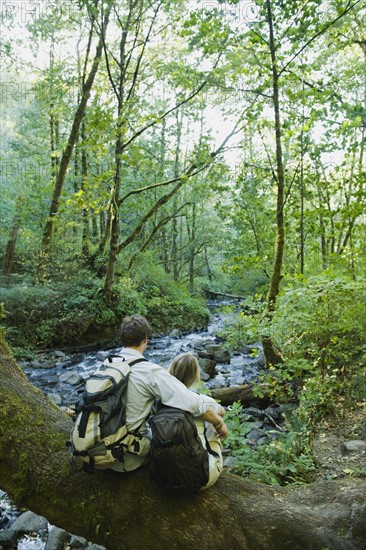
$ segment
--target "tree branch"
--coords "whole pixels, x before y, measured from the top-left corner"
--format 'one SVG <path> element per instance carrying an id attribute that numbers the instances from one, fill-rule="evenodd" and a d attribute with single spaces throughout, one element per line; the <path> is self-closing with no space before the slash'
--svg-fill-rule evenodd
<path id="1" fill-rule="evenodd" d="M 156 8 L 155 8 L 153 17 L 151 18 L 151 22 L 147 34 L 143 43 L 142 49 L 138 58 L 135 69 L 130 89 L 127 95 L 126 102 L 128 102 L 133 92 L 137 79 L 142 60 L 146 49 L 147 44 L 150 38 L 151 33 L 157 17 L 157 15 L 162 4 L 161 0 Z"/>
<path id="2" fill-rule="evenodd" d="M 301 47 L 279 72 L 278 74 L 279 78 L 286 69 L 308 46 L 320 36 L 329 28 L 339 21 L 342 17 L 348 13 L 357 5 L 362 1 L 360 0 L 356 0 L 353 4 L 349 5 L 339 16 L 327 24 L 310 39 L 305 43 L 303 47 Z"/>
<path id="3" fill-rule="evenodd" d="M 211 158 L 209 162 L 199 168 L 195 171 L 197 167 L 195 163 L 192 163 L 188 169 L 178 176 L 166 181 L 162 182 L 155 183 L 141 188 L 130 191 L 121 198 L 119 202 L 119 207 L 128 198 L 133 195 L 139 194 L 152 189 L 169 185 L 169 184 L 177 182 L 184 178 L 185 179 L 189 178 L 196 175 L 210 165 L 212 161 L 218 154 L 222 153 L 225 149 L 226 144 L 231 138 L 242 130 L 244 126 L 238 127 L 239 123 L 240 123 L 245 112 L 251 107 L 252 107 L 257 98 L 256 97 L 249 108 L 245 110 L 234 127 L 234 128 L 223 141 L 217 150 L 209 154 Z"/>
<path id="4" fill-rule="evenodd" d="M 228 140 L 242 130 L 244 126 L 239 126 L 240 123 L 245 112 L 253 105 L 256 100 L 256 97 L 251 105 L 244 111 L 231 132 L 227 135 L 219 147 L 214 151 L 210 153 L 210 161 L 204 164 L 205 165 L 197 166 L 194 162 L 183 174 L 168 183 L 177 182 L 177 185 L 169 192 L 158 200 L 143 217 L 132 232 L 118 247 L 118 254 L 135 239 L 142 230 L 145 224 L 158 210 L 162 206 L 168 202 L 177 192 L 186 180 L 191 177 L 196 175 L 206 169 L 223 150 Z M 132 194 L 136 194 L 142 192 L 142 189 L 129 192 L 123 199 L 124 200 Z M 158 187 L 160 184 L 154 184 L 148 188 Z M 163 182 L 164 186 L 168 184 L 167 182 Z"/>
<path id="5" fill-rule="evenodd" d="M 136 139 L 143 133 L 147 130 L 152 127 L 173 112 L 190 101 L 199 94 L 208 82 L 207 78 L 197 89 L 188 96 L 171 108 L 161 115 L 157 117 L 151 122 L 137 131 L 123 144 L 122 151 L 123 151 Z M 223 52 L 221 51 L 212 69 L 213 70 L 216 68 L 221 58 Z"/>
<path id="6" fill-rule="evenodd" d="M 184 208 L 190 203 L 185 203 L 175 212 L 171 215 L 161 219 L 159 223 L 155 225 L 148 238 L 145 240 L 140 248 L 131 258 L 128 265 L 128 270 L 130 270 L 137 257 L 140 253 L 144 252 L 154 239 L 162 227 L 163 227 L 171 220 L 175 217 L 180 217 L 177 216 L 178 212 Z"/>

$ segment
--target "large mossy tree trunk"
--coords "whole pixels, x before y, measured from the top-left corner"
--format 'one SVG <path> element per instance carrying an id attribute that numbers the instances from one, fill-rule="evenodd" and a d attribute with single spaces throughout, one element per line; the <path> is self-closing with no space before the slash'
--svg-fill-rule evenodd
<path id="1" fill-rule="evenodd" d="M 18 505 L 28 507 L 35 512 L 46 516 L 50 522 L 71 532 L 94 540 L 106 546 L 109 550 L 136 549 L 190 549 L 195 546 L 201 549 L 210 549 L 218 547 L 254 550 L 319 549 L 325 548 L 354 550 L 364 548 L 366 543 L 366 480 L 330 482 L 291 489 L 271 488 L 224 472 L 215 486 L 197 495 L 181 498 L 165 497 L 151 482 L 146 468 L 130 474 L 99 472 L 89 475 L 80 470 L 68 455 L 65 445 L 70 427 L 70 419 L 37 390 L 26 378 L 14 362 L 6 346 L 0 343 L 0 485 Z"/>

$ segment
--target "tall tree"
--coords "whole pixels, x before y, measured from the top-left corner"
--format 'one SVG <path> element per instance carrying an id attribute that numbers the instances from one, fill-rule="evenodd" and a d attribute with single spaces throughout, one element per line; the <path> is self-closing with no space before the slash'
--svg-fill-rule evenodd
<path id="1" fill-rule="evenodd" d="M 271 0 L 266 0 L 266 8 L 269 31 L 269 47 L 271 59 L 273 102 L 275 121 L 276 166 L 276 173 L 275 177 L 277 188 L 276 223 L 276 237 L 274 263 L 267 299 L 267 307 L 265 317 L 270 321 L 275 308 L 276 299 L 279 293 L 282 274 L 282 268 L 285 240 L 284 215 L 284 196 L 285 182 L 282 147 L 282 132 L 280 112 L 279 85 L 279 74 L 277 56 L 276 52 L 277 48 L 275 40 L 273 18 Z M 267 363 L 273 365 L 281 362 L 281 358 L 274 349 L 273 343 L 269 333 L 263 336 L 263 348 Z"/>
<path id="2" fill-rule="evenodd" d="M 115 170 L 109 205 L 108 235 L 103 239 L 102 250 L 109 239 L 109 246 L 103 292 L 107 303 L 111 303 L 115 270 L 118 256 L 125 247 L 134 241 L 144 228 L 147 221 L 154 217 L 156 212 L 174 196 L 186 180 L 202 168 L 194 163 L 187 169 L 182 171 L 178 176 L 159 183 L 154 183 L 130 191 L 121 196 L 121 179 L 123 162 L 128 152 L 141 136 L 146 133 L 157 124 L 188 103 L 200 93 L 207 83 L 207 77 L 200 82 L 176 103 L 158 114 L 147 114 L 139 112 L 138 92 L 145 78 L 149 77 L 146 56 L 153 35 L 155 39 L 166 29 L 166 22 L 157 18 L 163 7 L 162 2 L 158 0 L 146 6 L 145 0 L 137 0 L 128 2 L 126 15 L 123 20 L 119 17 L 120 34 L 118 58 L 112 57 L 118 76 L 113 75 L 113 66 L 109 59 L 111 55 L 107 47 L 105 49 L 109 78 L 117 101 L 115 157 Z M 120 209 L 126 200 L 133 195 L 139 195 L 153 189 L 162 188 L 176 183 L 172 190 L 160 197 L 141 219 L 127 237 L 120 241 L 121 232 Z M 136 115 L 136 105 L 138 115 L 141 119 L 141 127 L 135 131 L 131 117 Z M 222 55 L 221 51 L 216 57 L 212 71 L 216 68 Z M 210 164 L 213 157 L 209 156 L 206 164 Z"/>
<path id="3" fill-rule="evenodd" d="M 66 147 L 62 154 L 53 192 L 49 214 L 44 229 L 42 243 L 44 250 L 47 250 L 51 242 L 55 219 L 58 212 L 61 194 L 64 184 L 67 171 L 71 160 L 74 147 L 77 141 L 80 127 L 91 92 L 91 91 L 103 52 L 103 46 L 108 25 L 111 9 L 111 1 L 109 1 L 104 12 L 97 46 L 94 58 L 89 72 L 86 77 L 87 59 L 85 65 L 85 76 L 83 79 L 80 102 L 75 113 Z M 91 29 L 95 29 L 96 22 L 94 12 L 91 18 Z M 90 32 L 90 41 L 92 36 Z"/>

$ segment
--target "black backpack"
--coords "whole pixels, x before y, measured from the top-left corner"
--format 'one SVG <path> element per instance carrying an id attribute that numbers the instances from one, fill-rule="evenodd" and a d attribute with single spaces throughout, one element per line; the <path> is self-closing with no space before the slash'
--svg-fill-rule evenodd
<path id="1" fill-rule="evenodd" d="M 209 475 L 209 455 L 200 438 L 192 415 L 188 412 L 171 407 L 163 406 L 149 420 L 152 433 L 150 470 L 151 476 L 157 483 L 161 489 L 172 494 L 191 494 L 197 492 L 208 483 Z"/>

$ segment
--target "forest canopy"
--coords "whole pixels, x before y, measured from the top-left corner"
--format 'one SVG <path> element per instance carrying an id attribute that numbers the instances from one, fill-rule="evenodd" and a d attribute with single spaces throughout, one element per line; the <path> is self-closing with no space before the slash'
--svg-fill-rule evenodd
<path id="1" fill-rule="evenodd" d="M 365 197 L 366 60 L 365 7 L 361 0 L 295 1 L 289 3 L 271 0 L 192 3 L 181 0 L 92 0 L 40 2 L 32 0 L 23 3 L 3 2 L 1 15 L 3 64 L 1 89 L 3 146 L 1 169 L 1 282 L 8 339 L 16 346 L 42 347 L 95 338 L 134 310 L 150 316 L 157 331 L 205 325 L 208 313 L 200 297 L 204 290 L 252 297 L 264 305 L 262 328 L 271 326 L 280 293 L 325 280 L 331 287 L 334 277 L 363 290 L 366 258 Z M 261 333 L 268 362 L 277 364 L 281 354 L 266 329 Z"/>

